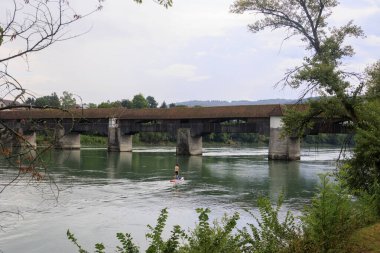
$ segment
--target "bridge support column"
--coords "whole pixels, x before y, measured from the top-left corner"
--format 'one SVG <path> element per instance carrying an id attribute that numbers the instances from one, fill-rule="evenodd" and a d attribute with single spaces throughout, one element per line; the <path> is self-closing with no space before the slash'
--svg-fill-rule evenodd
<path id="1" fill-rule="evenodd" d="M 108 131 L 108 151 L 113 152 L 132 152 L 132 139 L 133 135 L 122 135 L 119 127 L 115 126 L 110 124 Z"/>
<path id="2" fill-rule="evenodd" d="M 26 146 L 30 147 L 34 149 L 38 148 L 37 147 L 36 138 L 36 133 L 34 132 L 31 133 L 22 135 L 24 136 L 22 137 L 24 138 L 26 142 Z"/>
<path id="3" fill-rule="evenodd" d="M 58 149 L 80 149 L 81 145 L 80 144 L 80 134 L 78 133 L 71 133 L 71 132 L 66 134 L 64 129 L 63 128 L 60 128 L 56 129 L 55 137 L 56 139 L 55 148 Z"/>
<path id="4" fill-rule="evenodd" d="M 281 138 L 282 124 L 282 117 L 270 117 L 270 138 L 269 143 L 268 160 L 300 160 L 300 139 L 297 137 L 285 137 Z"/>
<path id="5" fill-rule="evenodd" d="M 177 130 L 177 141 L 176 154 L 179 155 L 202 155 L 202 136 L 194 136 L 196 137 L 191 136 L 191 132 L 190 129 L 186 128 L 181 128 Z"/>
<path id="6" fill-rule="evenodd" d="M 3 128 L 0 124 L 0 153 L 2 154 L 6 154 L 10 155 L 13 149 L 15 141 L 14 135 L 9 131 L 7 130 L 9 129 Z"/>
<path id="7" fill-rule="evenodd" d="M 16 133 L 17 131 L 18 136 L 14 135 L 13 138 L 12 145 L 15 147 L 19 147 L 26 148 L 31 149 L 29 148 L 35 149 L 37 148 L 36 139 L 36 133 L 34 132 L 30 132 L 25 134 L 22 128 L 21 128 L 19 124 L 15 130 Z"/>

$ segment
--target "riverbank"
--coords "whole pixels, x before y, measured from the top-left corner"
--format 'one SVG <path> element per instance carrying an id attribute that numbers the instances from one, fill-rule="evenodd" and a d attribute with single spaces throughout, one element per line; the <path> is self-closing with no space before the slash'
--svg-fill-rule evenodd
<path id="1" fill-rule="evenodd" d="M 368 227 L 363 228 L 359 230 L 353 234 L 351 242 L 352 242 L 352 253 L 379 253 L 380 251 L 380 222 L 375 224 Z"/>
<path id="2" fill-rule="evenodd" d="M 231 139 L 224 142 L 209 141 L 206 138 L 203 142 L 203 146 L 206 147 L 253 147 L 268 146 L 267 141 L 255 141 L 249 142 L 235 141 Z M 108 144 L 107 137 L 101 136 L 81 135 L 81 143 L 82 147 L 106 148 Z M 321 141 L 321 139 L 314 138 L 312 142 L 310 139 L 305 138 L 301 143 L 302 148 L 311 148 L 315 149 L 333 147 L 339 146 L 334 143 L 333 141 L 331 145 L 327 140 Z M 137 136 L 133 140 L 133 145 L 138 147 L 141 146 L 145 147 L 154 146 L 162 146 L 175 147 L 177 142 L 170 140 L 165 140 L 154 142 L 149 142 L 143 141 Z M 37 141 L 39 143 L 43 142 L 43 138 L 38 138 Z"/>

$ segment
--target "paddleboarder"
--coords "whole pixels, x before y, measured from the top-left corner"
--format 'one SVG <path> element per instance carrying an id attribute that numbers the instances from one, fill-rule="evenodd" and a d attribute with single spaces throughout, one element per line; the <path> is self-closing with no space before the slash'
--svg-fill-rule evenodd
<path id="1" fill-rule="evenodd" d="M 175 168 L 175 179 L 179 180 L 180 179 L 182 178 L 179 176 L 179 172 L 180 168 L 178 163 L 176 163 L 174 170 Z"/>

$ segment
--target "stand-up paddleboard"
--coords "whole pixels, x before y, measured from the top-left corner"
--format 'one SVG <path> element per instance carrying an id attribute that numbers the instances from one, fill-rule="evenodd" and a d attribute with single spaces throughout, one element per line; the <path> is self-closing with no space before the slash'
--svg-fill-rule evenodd
<path id="1" fill-rule="evenodd" d="M 179 178 L 181 179 L 171 179 L 170 182 L 175 183 L 179 183 L 184 182 L 184 177 Z"/>

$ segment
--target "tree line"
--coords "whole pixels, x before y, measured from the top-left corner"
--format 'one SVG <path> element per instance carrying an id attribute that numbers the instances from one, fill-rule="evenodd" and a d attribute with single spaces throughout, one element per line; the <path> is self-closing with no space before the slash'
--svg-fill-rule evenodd
<path id="1" fill-rule="evenodd" d="M 130 109 L 155 108 L 169 108 L 176 107 L 175 103 L 168 104 L 164 101 L 159 105 L 155 98 L 152 96 L 143 97 L 145 96 L 141 93 L 134 95 L 132 99 L 125 99 L 114 101 L 108 101 L 102 102 L 98 104 L 94 103 L 82 104 L 78 104 L 77 99 L 78 97 L 81 101 L 80 97 L 74 94 L 67 91 L 63 91 L 62 96 L 59 97 L 56 92 L 50 93 L 52 94 L 36 98 L 32 97 L 28 97 L 25 102 L 26 106 L 27 105 L 42 107 L 47 107 L 68 109 L 81 108 L 118 108 L 122 107 Z"/>

